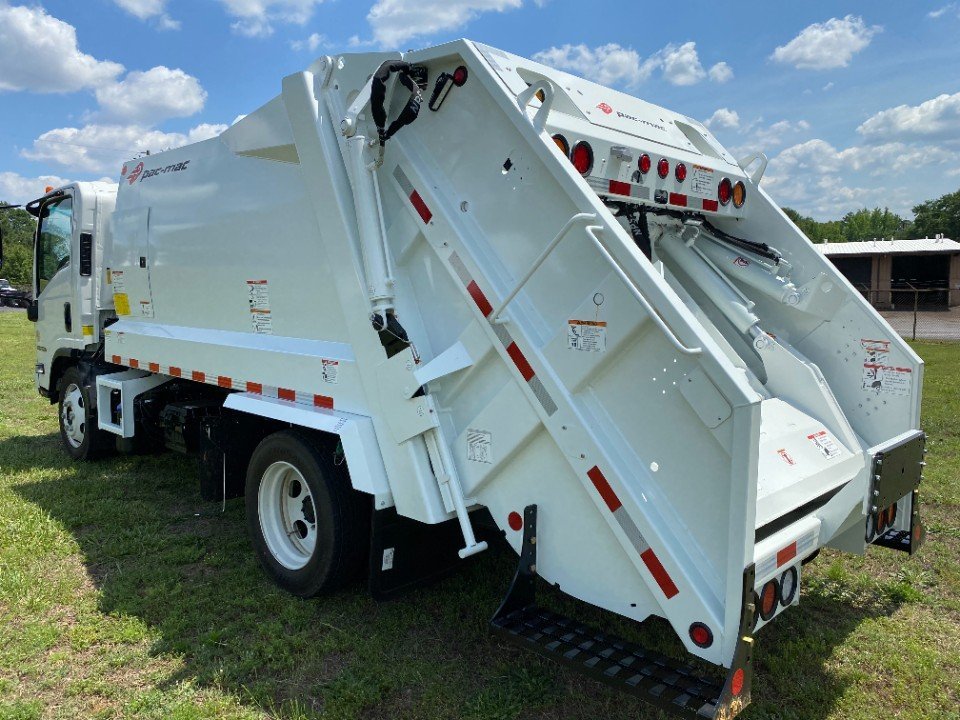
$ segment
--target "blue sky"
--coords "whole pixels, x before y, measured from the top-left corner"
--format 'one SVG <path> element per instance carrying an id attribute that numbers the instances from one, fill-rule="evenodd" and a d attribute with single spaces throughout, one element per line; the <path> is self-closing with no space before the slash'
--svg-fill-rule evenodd
<path id="1" fill-rule="evenodd" d="M 464 36 L 574 72 L 707 122 L 721 140 L 738 156 L 762 149 L 771 159 L 764 184 L 777 201 L 820 219 L 838 217 L 848 210 L 881 205 L 906 215 L 914 204 L 960 187 L 960 2 L 712 2 L 653 3 L 642 0 L 255 0 L 0 0 L 0 200 L 23 201 L 64 180 L 116 178 L 122 161 L 146 149 L 156 150 L 211 136 L 278 93 L 282 76 L 303 68 L 317 55 L 380 48 L 409 49 Z"/>

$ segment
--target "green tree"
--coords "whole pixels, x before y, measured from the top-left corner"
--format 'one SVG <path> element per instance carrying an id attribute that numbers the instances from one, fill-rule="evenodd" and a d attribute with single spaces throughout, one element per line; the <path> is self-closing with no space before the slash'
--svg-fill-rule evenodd
<path id="1" fill-rule="evenodd" d="M 32 256 L 33 240 L 36 227 L 36 222 L 32 215 L 21 209 L 6 209 L 7 203 L 0 202 L 0 229 L 3 239 L 4 261 L 3 267 L 0 271 L 0 276 L 5 278 L 15 285 L 29 285 L 31 281 L 32 269 Z"/>
<path id="2" fill-rule="evenodd" d="M 938 234 L 942 234 L 951 239 L 960 239 L 960 190 L 923 203 L 913 208 L 915 216 L 914 225 L 915 237 L 933 237 Z"/>

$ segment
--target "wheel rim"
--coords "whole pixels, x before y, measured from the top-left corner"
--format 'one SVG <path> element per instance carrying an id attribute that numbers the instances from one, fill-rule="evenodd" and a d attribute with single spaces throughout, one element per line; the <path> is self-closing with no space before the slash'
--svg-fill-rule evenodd
<path id="1" fill-rule="evenodd" d="M 308 563 L 315 550 L 317 534 L 316 511 L 309 487 L 300 471 L 295 466 L 279 460 L 266 468 L 261 479 L 258 495 L 258 512 L 261 530 L 268 548 L 275 559 L 284 567 L 293 570 L 298 570 Z"/>
<path id="2" fill-rule="evenodd" d="M 79 448 L 84 442 L 86 431 L 86 417 L 83 394 L 80 388 L 74 383 L 70 383 L 65 392 L 61 410 L 61 424 L 63 428 L 65 437 L 72 447 Z"/>

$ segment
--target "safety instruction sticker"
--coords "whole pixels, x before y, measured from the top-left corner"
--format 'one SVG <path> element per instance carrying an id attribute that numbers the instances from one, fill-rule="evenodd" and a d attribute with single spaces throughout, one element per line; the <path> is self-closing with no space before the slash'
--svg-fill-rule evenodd
<path id="1" fill-rule="evenodd" d="M 818 432 L 807 436 L 807 439 L 811 441 L 818 450 L 823 454 L 825 458 L 830 459 L 837 457 L 840 453 L 840 449 L 835 440 L 828 434 L 826 430 L 822 430 Z"/>
<path id="2" fill-rule="evenodd" d="M 692 166 L 691 181 L 691 189 L 692 193 L 712 197 L 715 192 L 714 174 L 714 170 L 710 168 L 695 164 Z"/>
<path id="3" fill-rule="evenodd" d="M 861 344 L 864 356 L 862 376 L 862 389 L 879 393 L 899 396 L 908 396 L 912 389 L 912 369 L 895 365 L 890 360 L 890 340 L 861 339 Z"/>
<path id="4" fill-rule="evenodd" d="M 797 464 L 795 459 L 792 456 L 785 448 L 780 448 L 777 452 L 780 458 L 788 465 L 793 466 Z"/>
<path id="5" fill-rule="evenodd" d="M 272 319 L 269 297 L 269 288 L 267 280 L 247 280 L 248 299 L 252 328 L 255 334 L 273 334 Z"/>
<path id="6" fill-rule="evenodd" d="M 114 303 L 116 313 L 121 316 L 125 316 L 131 314 L 128 296 L 126 292 L 124 272 L 115 270 L 110 273 L 111 277 Z"/>
<path id="7" fill-rule="evenodd" d="M 338 360 L 322 359 L 322 377 L 324 382 L 332 384 L 338 384 L 339 362 Z"/>
<path id="8" fill-rule="evenodd" d="M 488 431 L 473 429 L 467 429 L 467 459 L 471 461 L 490 464 L 493 462 L 492 457 L 492 434 Z"/>
<path id="9" fill-rule="evenodd" d="M 141 300 L 139 303 L 140 309 L 140 313 L 142 317 L 153 318 L 154 316 L 154 311 L 153 306 L 151 301 Z"/>
<path id="10" fill-rule="evenodd" d="M 574 350 L 592 352 L 606 352 L 606 329 L 607 323 L 603 321 L 577 320 L 570 319 L 568 323 L 568 348 Z"/>

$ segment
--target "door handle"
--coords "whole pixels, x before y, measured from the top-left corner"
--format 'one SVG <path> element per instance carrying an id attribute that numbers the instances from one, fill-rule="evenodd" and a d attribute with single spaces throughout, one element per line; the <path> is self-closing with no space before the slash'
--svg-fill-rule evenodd
<path id="1" fill-rule="evenodd" d="M 72 321 L 71 306 L 70 302 L 64 302 L 64 324 L 66 332 L 72 332 Z"/>

